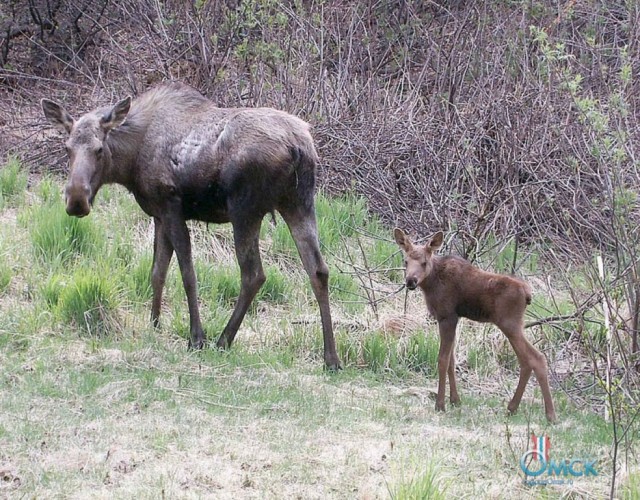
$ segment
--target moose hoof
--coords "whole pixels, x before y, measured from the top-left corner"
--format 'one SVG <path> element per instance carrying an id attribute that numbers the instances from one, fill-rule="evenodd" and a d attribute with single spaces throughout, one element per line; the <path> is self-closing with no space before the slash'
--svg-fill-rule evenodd
<path id="1" fill-rule="evenodd" d="M 452 398 L 450 401 L 451 405 L 458 407 L 461 406 L 461 402 L 460 398 Z"/>
<path id="2" fill-rule="evenodd" d="M 333 373 L 335 373 L 343 369 L 341 365 L 340 362 L 330 363 L 325 362 L 324 369 L 326 371 Z"/>
<path id="3" fill-rule="evenodd" d="M 550 424 L 554 424 L 557 423 L 557 417 L 554 411 L 553 413 L 547 413 L 546 416 L 547 420 Z"/>
<path id="4" fill-rule="evenodd" d="M 439 412 L 445 412 L 445 404 L 443 403 L 436 403 L 435 408 L 436 411 Z"/>
<path id="5" fill-rule="evenodd" d="M 225 338 L 221 336 L 216 343 L 216 348 L 221 351 L 225 351 L 229 349 L 230 345 L 226 340 Z"/>
<path id="6" fill-rule="evenodd" d="M 336 353 L 325 353 L 324 358 L 324 367 L 325 371 L 336 372 L 342 369 L 341 363 L 339 358 Z"/>
<path id="7" fill-rule="evenodd" d="M 204 348 L 205 342 L 204 338 L 200 338 L 202 339 L 189 339 L 188 346 L 188 350 L 201 350 Z"/>

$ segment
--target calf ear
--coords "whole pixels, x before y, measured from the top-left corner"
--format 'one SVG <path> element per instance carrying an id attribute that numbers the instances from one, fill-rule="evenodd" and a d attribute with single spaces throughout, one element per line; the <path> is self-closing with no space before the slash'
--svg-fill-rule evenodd
<path id="1" fill-rule="evenodd" d="M 74 123 L 74 120 L 68 112 L 60 105 L 53 101 L 46 99 L 41 99 L 41 106 L 45 116 L 55 127 L 63 131 L 70 133 Z"/>
<path id="2" fill-rule="evenodd" d="M 124 121 L 130 109 L 131 101 L 131 97 L 129 96 L 115 104 L 112 108 L 105 113 L 101 120 L 102 127 L 107 131 L 109 131 L 121 125 Z"/>
<path id="3" fill-rule="evenodd" d="M 427 246 L 433 250 L 435 250 L 441 247 L 443 243 L 444 237 L 444 235 L 442 231 L 438 231 L 429 241 L 427 245 Z"/>
<path id="4" fill-rule="evenodd" d="M 409 239 L 405 234 L 403 230 L 399 228 L 394 228 L 394 237 L 396 242 L 403 250 L 408 251 L 411 249 L 412 245 Z"/>

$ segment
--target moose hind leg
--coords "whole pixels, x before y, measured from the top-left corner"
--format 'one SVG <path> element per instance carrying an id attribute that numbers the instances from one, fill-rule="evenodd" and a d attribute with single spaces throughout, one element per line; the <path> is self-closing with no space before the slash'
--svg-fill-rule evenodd
<path id="1" fill-rule="evenodd" d="M 289 228 L 301 258 L 304 267 L 309 277 L 313 291 L 319 306 L 323 333 L 324 355 L 325 366 L 331 370 L 339 370 L 341 366 L 339 358 L 337 354 L 334 336 L 330 309 L 328 288 L 329 270 L 322 257 L 319 246 L 316 221 L 313 209 L 309 210 L 299 209 L 281 212 Z"/>
<path id="2" fill-rule="evenodd" d="M 556 421 L 556 416 L 553 402 L 548 381 L 548 368 L 544 355 L 528 342 L 520 327 L 515 334 L 506 333 L 509 330 L 504 331 L 516 354 L 520 365 L 520 375 L 518 385 L 513 397 L 509 403 L 507 408 L 510 413 L 514 413 L 518 410 L 519 405 L 532 371 L 534 372 L 540 386 L 544 401 L 546 417 L 551 422 Z"/>
<path id="3" fill-rule="evenodd" d="M 241 290 L 232 315 L 217 342 L 217 347 L 225 349 L 231 346 L 247 311 L 254 298 L 266 279 L 262 265 L 259 248 L 259 233 L 261 222 L 261 218 L 249 220 L 237 220 L 233 221 L 234 238 L 236 254 L 241 274 Z"/>
<path id="4" fill-rule="evenodd" d="M 534 354 L 534 364 L 532 367 L 538 381 L 543 397 L 546 419 L 553 424 L 557 420 L 553 401 L 551 394 L 548 378 L 548 367 L 544 355 L 532 346 L 531 347 Z"/>

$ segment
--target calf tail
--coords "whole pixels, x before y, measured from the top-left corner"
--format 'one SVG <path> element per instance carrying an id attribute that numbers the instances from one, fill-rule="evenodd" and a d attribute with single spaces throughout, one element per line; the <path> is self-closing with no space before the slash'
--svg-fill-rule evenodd
<path id="1" fill-rule="evenodd" d="M 527 305 L 530 305 L 532 301 L 532 292 L 530 286 L 526 283 L 525 282 L 523 287 L 525 295 L 525 300 Z"/>

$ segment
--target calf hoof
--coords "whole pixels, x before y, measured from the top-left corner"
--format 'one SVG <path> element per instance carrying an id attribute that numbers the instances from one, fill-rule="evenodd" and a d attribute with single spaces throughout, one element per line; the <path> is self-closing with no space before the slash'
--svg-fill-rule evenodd
<path id="1" fill-rule="evenodd" d="M 445 412 L 445 405 L 444 403 L 440 403 L 436 402 L 435 409 L 438 412 Z"/>
<path id="2" fill-rule="evenodd" d="M 547 421 L 551 424 L 553 424 L 557 423 L 557 417 L 554 411 L 546 414 Z"/>
<path id="3" fill-rule="evenodd" d="M 459 397 L 455 398 L 451 398 L 450 401 L 451 405 L 458 407 L 461 406 L 461 401 Z"/>

